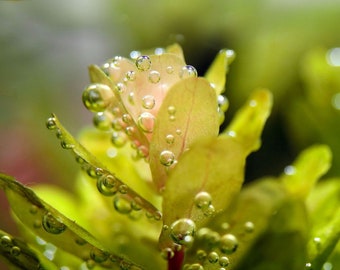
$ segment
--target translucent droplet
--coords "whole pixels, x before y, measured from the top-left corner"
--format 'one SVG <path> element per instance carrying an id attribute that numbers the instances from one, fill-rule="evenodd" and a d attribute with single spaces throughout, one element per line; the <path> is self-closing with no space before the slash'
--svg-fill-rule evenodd
<path id="1" fill-rule="evenodd" d="M 120 185 L 118 189 L 121 194 L 126 194 L 128 192 L 128 188 L 127 185 Z"/>
<path id="2" fill-rule="evenodd" d="M 202 191 L 202 192 L 197 193 L 194 200 L 197 207 L 200 208 L 206 208 L 210 205 L 212 200 L 211 195 L 207 192 Z"/>
<path id="3" fill-rule="evenodd" d="M 188 78 L 191 77 L 197 77 L 197 71 L 194 67 L 190 65 L 187 65 L 183 67 L 182 68 L 179 73 L 179 77 L 182 79 Z"/>
<path id="4" fill-rule="evenodd" d="M 172 66 L 168 66 L 166 69 L 166 71 L 168 74 L 172 74 L 174 72 L 174 68 Z"/>
<path id="5" fill-rule="evenodd" d="M 111 125 L 112 123 L 112 127 L 115 131 L 119 131 L 122 130 L 123 126 L 122 128 L 122 124 L 121 124 L 119 119 L 113 119 Z"/>
<path id="6" fill-rule="evenodd" d="M 38 212 L 38 207 L 36 205 L 32 205 L 29 210 L 29 212 L 33 215 L 37 214 Z"/>
<path id="7" fill-rule="evenodd" d="M 92 259 L 97 263 L 102 263 L 106 261 L 109 257 L 109 255 L 108 253 L 97 248 L 93 248 L 90 253 L 90 255 L 91 259 Z"/>
<path id="8" fill-rule="evenodd" d="M 46 122 L 46 126 L 49 130 L 53 130 L 57 128 L 56 121 L 57 120 L 53 117 L 49 117 L 51 118 L 48 118 Z"/>
<path id="9" fill-rule="evenodd" d="M 132 211 L 131 204 L 130 202 L 125 199 L 121 197 L 117 196 L 118 197 L 115 197 L 113 202 L 114 206 L 114 207 L 119 213 L 124 214 L 128 214 Z"/>
<path id="10" fill-rule="evenodd" d="M 144 158 L 148 156 L 149 155 L 149 151 L 148 147 L 147 147 L 143 145 L 139 146 L 137 149 L 137 153 L 138 157 Z"/>
<path id="11" fill-rule="evenodd" d="M 151 65 L 151 60 L 149 56 L 143 55 L 144 56 L 140 56 L 137 58 L 135 63 L 137 68 L 142 71 L 146 71 L 150 69 Z"/>
<path id="12" fill-rule="evenodd" d="M 70 149 L 74 148 L 74 144 L 72 144 L 64 140 L 60 140 L 62 141 L 60 143 L 62 148 L 65 149 Z"/>
<path id="13" fill-rule="evenodd" d="M 223 253 L 228 254 L 230 254 L 236 251 L 238 247 L 238 241 L 236 237 L 232 234 L 226 234 L 222 236 L 220 240 L 220 249 Z"/>
<path id="14" fill-rule="evenodd" d="M 130 126 L 126 127 L 125 131 L 128 136 L 132 136 L 134 134 L 135 130 L 133 126 Z"/>
<path id="15" fill-rule="evenodd" d="M 127 124 L 131 123 L 132 121 L 132 116 L 131 118 L 130 114 L 126 113 L 122 115 L 122 121 Z"/>
<path id="16" fill-rule="evenodd" d="M 150 71 L 149 76 L 149 78 L 148 76 L 150 82 L 155 84 L 159 82 L 161 78 L 161 76 L 159 72 L 157 71 L 152 70 L 154 71 Z"/>
<path id="17" fill-rule="evenodd" d="M 112 91 L 110 87 L 106 85 L 97 83 L 99 84 L 92 84 L 87 87 L 84 91 L 82 97 L 83 102 L 86 108 L 94 112 L 100 112 L 105 110 L 111 103 L 112 99 L 114 96 Z"/>
<path id="18" fill-rule="evenodd" d="M 180 245 L 188 245 L 192 244 L 194 235 L 195 234 L 196 226 L 194 222 L 190 219 L 185 218 L 177 220 L 171 224 L 170 229 L 170 236 L 174 242 Z"/>
<path id="19" fill-rule="evenodd" d="M 130 58 L 133 59 L 137 59 L 141 54 L 141 52 L 139 51 L 133 50 L 135 51 L 131 51 L 130 54 Z"/>
<path id="20" fill-rule="evenodd" d="M 169 106 L 167 110 L 169 115 L 174 115 L 176 112 L 176 110 L 175 106 Z"/>
<path id="21" fill-rule="evenodd" d="M 218 253 L 214 252 L 210 252 L 208 255 L 208 261 L 211 263 L 217 263 L 219 259 L 219 257 Z"/>
<path id="22" fill-rule="evenodd" d="M 204 261 L 206 259 L 207 255 L 205 251 L 203 250 L 199 250 L 196 252 L 196 256 L 199 261 Z"/>
<path id="23" fill-rule="evenodd" d="M 112 123 L 111 118 L 109 114 L 104 112 L 99 112 L 94 115 L 93 122 L 94 126 L 100 130 L 107 131 L 111 129 L 112 125 Z"/>
<path id="24" fill-rule="evenodd" d="M 210 217 L 214 215 L 215 213 L 215 209 L 213 205 L 211 203 L 210 205 L 206 206 L 208 207 L 202 208 L 203 212 L 204 215 L 208 217 Z"/>
<path id="25" fill-rule="evenodd" d="M 53 234 L 59 234 L 63 233 L 66 229 L 67 228 L 66 225 L 53 216 L 52 214 L 48 212 L 43 217 L 42 221 L 42 225 L 46 232 Z"/>
<path id="26" fill-rule="evenodd" d="M 0 245 L 5 248 L 11 246 L 12 246 L 12 239 L 7 235 L 3 235 L 0 239 Z"/>
<path id="27" fill-rule="evenodd" d="M 152 114 L 147 112 L 143 112 L 138 118 L 138 125 L 141 129 L 143 131 L 147 133 L 151 133 L 153 130 L 155 118 Z"/>
<path id="28" fill-rule="evenodd" d="M 115 90 L 120 94 L 124 93 L 126 89 L 126 85 L 125 84 L 120 82 L 121 83 L 117 83 L 115 87 Z"/>
<path id="29" fill-rule="evenodd" d="M 175 132 L 176 134 L 180 136 L 182 134 L 182 130 L 181 129 L 177 129 Z"/>
<path id="30" fill-rule="evenodd" d="M 113 132 L 112 135 L 112 139 L 111 137 L 112 142 L 116 147 L 120 147 L 124 146 L 127 141 L 127 137 L 125 133 L 123 132 Z"/>
<path id="31" fill-rule="evenodd" d="M 161 255 L 163 259 L 168 260 L 174 257 L 174 251 L 170 248 L 165 248 L 161 251 Z"/>
<path id="32" fill-rule="evenodd" d="M 284 169 L 284 173 L 287 175 L 294 175 L 296 172 L 296 168 L 294 166 L 290 165 L 288 167 L 287 165 Z"/>
<path id="33" fill-rule="evenodd" d="M 154 96 L 150 95 L 147 95 L 142 98 L 142 104 L 143 108 L 148 109 L 153 109 L 155 105 L 155 100 Z"/>
<path id="34" fill-rule="evenodd" d="M 99 192 L 105 196 L 112 196 L 118 192 L 117 182 L 113 175 L 104 175 L 100 177 L 99 177 L 97 181 L 97 188 Z"/>
<path id="35" fill-rule="evenodd" d="M 229 265 L 230 262 L 228 257 L 224 256 L 223 256 L 219 258 L 219 263 L 221 267 L 225 267 Z"/>
<path id="36" fill-rule="evenodd" d="M 169 144 L 170 145 L 174 143 L 175 139 L 173 135 L 171 134 L 167 134 L 165 139 L 168 145 Z"/>
<path id="37" fill-rule="evenodd" d="M 255 227 L 253 222 L 249 221 L 247 221 L 246 223 L 245 221 L 244 227 L 246 232 L 249 233 L 253 232 L 254 231 L 254 227 Z"/>
<path id="38" fill-rule="evenodd" d="M 175 159 L 175 157 L 174 153 L 168 150 L 165 150 L 160 153 L 160 163 L 165 166 L 170 166 L 174 163 Z"/>
<path id="39" fill-rule="evenodd" d="M 136 75 L 135 71 L 128 71 L 126 74 L 126 79 L 129 81 L 134 81 L 136 79 Z"/>
<path id="40" fill-rule="evenodd" d="M 221 95 L 219 95 L 218 98 L 218 105 L 222 112 L 226 112 L 229 106 L 229 102 L 228 100 L 225 96 Z"/>
<path id="41" fill-rule="evenodd" d="M 10 251 L 11 255 L 15 256 L 19 256 L 21 254 L 21 250 L 20 247 L 16 246 L 13 246 Z"/>
<path id="42" fill-rule="evenodd" d="M 186 268 L 189 270 L 204 270 L 203 266 L 202 265 L 198 263 L 195 263 L 190 265 Z"/>
<path id="43" fill-rule="evenodd" d="M 131 208 L 136 211 L 138 211 L 142 209 L 141 204 L 142 206 L 142 203 L 141 198 L 137 197 L 132 201 L 131 202 Z"/>

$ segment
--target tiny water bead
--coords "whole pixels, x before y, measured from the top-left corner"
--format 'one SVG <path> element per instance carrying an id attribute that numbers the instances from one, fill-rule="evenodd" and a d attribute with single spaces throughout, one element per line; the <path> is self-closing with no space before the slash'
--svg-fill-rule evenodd
<path id="1" fill-rule="evenodd" d="M 155 100 L 154 96 L 150 95 L 145 95 L 142 99 L 142 104 L 143 108 L 148 109 L 150 110 L 154 108 L 155 104 Z"/>
<path id="2" fill-rule="evenodd" d="M 143 55 L 137 58 L 135 63 L 137 68 L 141 71 L 146 71 L 150 69 L 151 67 L 151 60 L 149 56 Z"/>
<path id="3" fill-rule="evenodd" d="M 49 130 L 53 130 L 57 128 L 56 121 L 57 120 L 53 117 L 49 117 L 51 118 L 48 118 L 46 122 L 46 126 Z"/>
<path id="4" fill-rule="evenodd" d="M 177 244 L 182 245 L 188 245 L 192 244 L 194 235 L 195 235 L 196 230 L 196 226 L 194 222 L 190 219 L 185 218 L 177 220 L 171 224 L 170 229 L 170 236 L 173 241 Z"/>
<path id="5" fill-rule="evenodd" d="M 230 254 L 235 252 L 237 250 L 238 246 L 238 241 L 236 237 L 232 234 L 226 234 L 222 236 L 220 240 L 220 247 L 219 247 L 221 251 L 222 252 L 226 254 Z"/>
<path id="6" fill-rule="evenodd" d="M 210 217 L 214 215 L 215 213 L 215 208 L 211 203 L 210 205 L 206 206 L 208 207 L 202 208 L 203 212 L 204 215 L 208 217 Z"/>
<path id="7" fill-rule="evenodd" d="M 143 131 L 147 133 L 152 133 L 154 125 L 155 119 L 154 115 L 148 112 L 144 112 L 138 117 L 137 124 L 138 122 L 138 127 Z"/>
<path id="8" fill-rule="evenodd" d="M 255 226 L 253 222 L 250 221 L 246 221 L 248 222 L 245 222 L 244 227 L 245 228 L 245 232 L 250 233 L 254 231 Z"/>
<path id="9" fill-rule="evenodd" d="M 104 84 L 100 84 L 98 83 L 96 84 L 92 84 L 87 87 L 84 91 L 82 97 L 83 102 L 86 108 L 94 112 L 99 112 L 103 111 L 110 105 L 112 100 L 114 97 L 114 95 L 110 87 Z"/>
<path id="10" fill-rule="evenodd" d="M 120 82 L 115 85 L 115 90 L 120 94 L 124 93 L 126 89 L 126 85 L 123 83 Z"/>
<path id="11" fill-rule="evenodd" d="M 219 259 L 219 256 L 217 252 L 210 252 L 208 255 L 208 261 L 211 263 L 217 263 Z"/>
<path id="12" fill-rule="evenodd" d="M 194 200 L 195 204 L 198 208 L 205 208 L 211 205 L 212 200 L 211 195 L 207 192 L 202 191 L 202 192 L 197 193 Z"/>
<path id="13" fill-rule="evenodd" d="M 126 77 L 127 81 L 134 81 L 136 79 L 136 75 L 135 71 L 129 71 L 126 73 Z"/>
<path id="14" fill-rule="evenodd" d="M 161 76 L 159 72 L 154 70 L 152 71 L 150 71 L 149 76 L 148 78 L 151 83 L 155 84 L 159 82 L 161 78 Z"/>
<path id="15" fill-rule="evenodd" d="M 66 229 L 67 228 L 65 224 L 60 221 L 49 212 L 45 214 L 42 219 L 42 225 L 46 232 L 53 234 L 59 234 L 63 233 Z"/>
<path id="16" fill-rule="evenodd" d="M 171 134 L 167 134 L 169 135 L 166 135 L 165 139 L 167 144 L 171 145 L 172 144 L 174 143 L 175 139 L 175 137 Z"/>
<path id="17" fill-rule="evenodd" d="M 174 162 L 175 160 L 175 156 L 173 152 L 168 150 L 163 150 L 160 154 L 160 158 L 159 156 L 160 162 L 161 164 L 168 167 L 169 166 L 171 166 Z"/>
<path id="18" fill-rule="evenodd" d="M 166 72 L 169 74 L 173 74 L 174 72 L 174 67 L 170 66 L 166 67 Z"/>
<path id="19" fill-rule="evenodd" d="M 175 106 L 169 106 L 167 110 L 169 115 L 174 115 L 176 112 L 176 110 Z"/>
<path id="20" fill-rule="evenodd" d="M 193 77 L 197 77 L 197 71 L 194 67 L 190 65 L 185 65 L 187 66 L 182 67 L 179 73 L 179 77 L 182 79 Z"/>

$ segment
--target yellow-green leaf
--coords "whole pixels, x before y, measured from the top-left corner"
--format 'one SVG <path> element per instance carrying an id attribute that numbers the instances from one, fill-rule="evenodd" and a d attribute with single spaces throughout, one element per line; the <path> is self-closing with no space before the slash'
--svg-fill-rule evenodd
<path id="1" fill-rule="evenodd" d="M 217 136 L 218 132 L 218 125 L 217 102 L 215 93 L 208 81 L 203 78 L 192 77 L 192 78 L 185 79 L 172 86 L 162 103 L 157 115 L 152 138 L 150 145 L 150 167 L 152 172 L 153 180 L 159 190 L 163 188 L 165 184 L 168 172 L 175 163 L 182 153 L 189 149 L 193 143 L 207 137 Z"/>

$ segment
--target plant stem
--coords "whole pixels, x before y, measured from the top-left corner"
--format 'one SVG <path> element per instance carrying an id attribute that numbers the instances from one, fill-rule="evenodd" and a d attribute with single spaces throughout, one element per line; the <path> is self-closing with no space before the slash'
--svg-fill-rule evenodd
<path id="1" fill-rule="evenodd" d="M 184 257 L 184 250 L 182 249 L 179 251 L 177 251 L 175 252 L 173 257 L 168 260 L 168 270 L 181 270 L 182 268 Z"/>

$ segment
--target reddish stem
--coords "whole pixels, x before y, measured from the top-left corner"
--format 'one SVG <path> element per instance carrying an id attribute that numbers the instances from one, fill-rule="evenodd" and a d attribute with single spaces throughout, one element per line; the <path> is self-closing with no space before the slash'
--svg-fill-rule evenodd
<path id="1" fill-rule="evenodd" d="M 184 250 L 182 249 L 179 251 L 175 251 L 174 256 L 168 260 L 168 270 L 181 270 L 182 268 L 183 263 L 184 259 Z"/>

